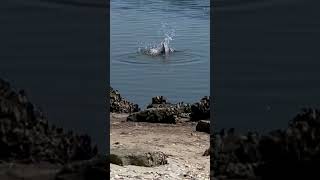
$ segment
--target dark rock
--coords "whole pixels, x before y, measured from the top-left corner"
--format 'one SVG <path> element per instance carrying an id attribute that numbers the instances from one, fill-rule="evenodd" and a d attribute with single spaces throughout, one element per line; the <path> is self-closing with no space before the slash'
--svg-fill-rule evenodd
<path id="1" fill-rule="evenodd" d="M 34 162 L 45 161 L 47 162 L 64 164 L 72 161 L 89 159 L 97 154 L 97 150 L 91 143 L 90 137 L 86 135 L 81 135 L 81 136 L 65 133 L 62 128 L 50 127 L 42 112 L 33 105 L 28 99 L 24 90 L 17 91 L 11 87 L 9 83 L 1 79 L 0 80 L 0 159 L 4 161 L 15 161 Z"/>
<path id="2" fill-rule="evenodd" d="M 196 131 L 202 132 L 206 132 L 206 133 L 210 134 L 210 121 L 202 120 L 198 122 L 196 126 Z"/>
<path id="3" fill-rule="evenodd" d="M 305 109 L 289 122 L 289 126 L 284 130 L 274 130 L 265 135 L 261 136 L 257 133 L 251 132 L 245 135 L 236 135 L 232 129 L 227 134 L 223 132 L 215 135 L 214 161 L 214 172 L 216 177 L 224 177 L 224 179 L 272 179 L 312 179 L 319 178 L 318 168 L 320 164 L 320 111 L 315 109 Z"/>
<path id="4" fill-rule="evenodd" d="M 190 117 L 192 121 L 194 121 L 210 119 L 210 97 L 205 96 L 205 97 L 200 100 L 200 102 L 195 103 L 191 105 L 191 112 Z"/>
<path id="5" fill-rule="evenodd" d="M 258 150 L 258 143 L 254 139 L 254 135 L 252 134 L 246 136 L 244 135 L 236 134 L 234 128 L 230 128 L 226 134 L 224 130 L 214 136 L 214 144 L 215 148 L 213 153 L 214 157 L 213 156 L 214 161 L 213 163 L 215 176 L 218 177 L 222 176 L 226 179 L 253 179 L 256 177 L 255 170 L 256 165 L 260 158 Z"/>
<path id="6" fill-rule="evenodd" d="M 152 98 L 152 103 L 147 106 L 147 109 L 154 108 L 167 108 L 169 112 L 174 112 L 176 117 L 179 118 L 189 118 L 191 111 L 191 106 L 192 105 L 181 102 L 174 104 L 168 102 L 165 97 L 161 96 L 157 96 Z"/>
<path id="7" fill-rule="evenodd" d="M 155 96 L 157 97 L 153 97 L 152 100 L 152 104 L 167 104 L 167 101 L 165 97 L 161 96 Z"/>
<path id="8" fill-rule="evenodd" d="M 175 114 L 177 113 L 173 110 L 175 109 L 165 108 L 150 108 L 143 111 L 137 112 L 130 115 L 127 118 L 128 121 L 141 122 L 160 123 L 176 123 L 176 119 Z"/>
<path id="9" fill-rule="evenodd" d="M 110 97 L 110 112 L 119 113 L 131 113 L 140 111 L 140 109 L 137 104 L 134 104 L 128 101 L 121 97 L 120 93 L 116 90 L 110 87 L 110 93 L 109 91 Z"/>

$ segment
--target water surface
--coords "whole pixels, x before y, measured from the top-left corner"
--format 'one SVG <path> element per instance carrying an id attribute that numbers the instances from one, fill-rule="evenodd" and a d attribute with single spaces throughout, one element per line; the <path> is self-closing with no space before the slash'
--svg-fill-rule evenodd
<path id="1" fill-rule="evenodd" d="M 214 14 L 214 38 L 215 44 L 213 57 L 214 69 L 214 95 L 216 99 L 215 113 L 216 127 L 236 127 L 244 130 L 253 129 L 267 130 L 286 127 L 289 120 L 297 114 L 301 108 L 311 106 L 320 107 L 319 84 L 320 80 L 319 43 L 320 39 L 319 2 L 311 0 L 258 0 L 216 0 Z"/>
<path id="2" fill-rule="evenodd" d="M 111 0 L 111 35 L 110 83 L 112 87 L 119 90 L 124 97 L 138 104 L 143 107 L 150 102 L 152 97 L 160 95 L 166 96 L 170 102 L 175 102 L 179 101 L 190 102 L 198 101 L 202 96 L 209 95 L 209 74 L 210 70 L 209 63 L 209 50 L 210 44 L 209 39 L 210 35 L 209 26 L 209 0 L 186 0 L 178 1 L 164 0 L 160 1 L 156 0 L 125 1 L 121 0 Z M 173 38 L 170 42 L 170 46 L 178 51 L 167 57 L 152 57 L 137 53 L 139 48 L 148 47 L 159 43 L 167 37 Z"/>
<path id="3" fill-rule="evenodd" d="M 91 135 L 93 141 L 99 145 L 100 152 L 105 152 L 109 145 L 107 137 L 105 133 L 107 127 L 105 113 L 105 98 L 107 78 L 106 74 L 107 58 L 105 32 L 107 31 L 106 26 L 102 25 L 108 18 L 104 16 L 106 7 L 101 0 L 88 1 L 84 0 L 12 0 L 1 2 L 0 11 L 0 22 L 1 26 L 0 31 L 0 77 L 9 81 L 14 88 L 26 90 L 29 100 L 36 106 L 43 110 L 50 124 L 59 127 L 63 127 L 65 131 L 72 130 L 78 133 Z"/>

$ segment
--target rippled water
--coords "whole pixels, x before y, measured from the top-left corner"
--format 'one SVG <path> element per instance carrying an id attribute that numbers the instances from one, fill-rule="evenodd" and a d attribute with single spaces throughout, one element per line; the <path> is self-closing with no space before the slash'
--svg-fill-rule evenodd
<path id="1" fill-rule="evenodd" d="M 161 95 L 168 97 L 169 101 L 175 102 L 179 101 L 190 102 L 198 101 L 202 97 L 209 94 L 210 53 L 209 50 L 210 44 L 209 40 L 210 34 L 209 0 L 181 0 L 177 1 L 167 0 L 129 0 L 125 1 L 121 0 L 111 0 L 111 8 L 110 12 L 111 18 L 111 43 L 110 82 L 112 87 L 119 90 L 128 99 L 138 104 L 143 107 L 151 101 L 151 97 Z M 149 47 L 162 41 L 167 37 L 171 37 L 170 46 L 178 51 L 166 57 L 162 56 L 152 57 L 137 52 L 139 48 Z"/>

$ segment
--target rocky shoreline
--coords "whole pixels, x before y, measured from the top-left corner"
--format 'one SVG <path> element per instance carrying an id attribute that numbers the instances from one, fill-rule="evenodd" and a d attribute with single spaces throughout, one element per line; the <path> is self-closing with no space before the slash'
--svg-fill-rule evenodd
<path id="1" fill-rule="evenodd" d="M 57 180 L 70 179 L 103 179 L 110 176 L 107 168 L 107 157 L 101 154 L 96 146 L 92 144 L 90 136 L 77 134 L 71 131 L 67 131 L 49 124 L 43 112 L 30 102 L 24 90 L 17 90 L 11 86 L 9 82 L 0 79 L 0 146 L 1 150 L 0 157 L 0 179 L 53 179 Z M 137 122 L 150 124 L 161 123 L 184 124 L 192 112 L 192 109 L 198 109 L 201 113 L 202 104 L 193 105 L 181 103 L 175 104 L 168 103 L 164 97 L 157 97 L 153 98 L 151 103 L 146 110 L 141 110 L 137 105 L 127 101 L 115 90 L 110 88 L 110 111 L 119 115 L 126 115 L 126 122 L 138 123 Z M 159 151 L 152 151 L 140 149 L 135 149 L 135 151 L 118 143 L 115 147 L 117 153 L 111 155 L 109 160 L 122 166 L 129 165 L 146 166 L 152 168 L 160 167 L 168 164 L 172 165 L 169 155 Z M 173 132 L 180 128 L 174 127 Z M 181 129 L 189 127 L 183 125 Z M 112 157 L 116 157 L 114 162 Z M 187 172 L 184 176 L 189 176 Z M 205 176 L 209 176 L 208 172 Z"/>
<path id="2" fill-rule="evenodd" d="M 151 99 L 151 102 L 146 109 L 141 110 L 136 104 L 130 103 L 122 98 L 113 98 L 111 101 L 111 130 L 111 179 L 194 179 L 210 179 L 210 165 L 208 149 L 210 144 L 209 138 L 210 130 L 210 97 L 203 97 L 199 102 L 191 104 L 181 102 L 176 104 L 170 103 L 164 96 L 156 96 Z M 111 88 L 110 93 L 110 97 L 121 97 L 118 92 Z"/>
<path id="3" fill-rule="evenodd" d="M 130 114 L 127 119 L 129 121 L 141 122 L 160 123 L 171 123 L 175 124 L 181 119 L 186 119 L 197 122 L 201 120 L 210 120 L 210 97 L 206 96 L 204 97 L 198 102 L 192 104 L 180 102 L 175 104 L 168 102 L 166 98 L 162 96 L 153 97 L 151 102 L 146 109 L 142 110 L 137 106 L 139 105 L 129 102 L 123 98 L 117 90 L 110 88 L 110 113 L 128 113 Z"/>
<path id="4" fill-rule="evenodd" d="M 246 134 L 237 134 L 234 129 L 224 130 L 214 136 L 214 161 L 214 175 L 218 180 L 249 179 L 255 180 L 274 179 L 317 179 L 319 176 L 317 170 L 320 164 L 320 111 L 315 109 L 304 109 L 290 121 L 286 129 L 273 130 L 267 134 L 262 135 L 257 132 L 249 132 Z"/>
<path id="5" fill-rule="evenodd" d="M 312 108 L 305 108 L 289 122 L 287 128 L 273 130 L 266 134 L 261 134 L 257 132 L 237 133 L 235 128 L 223 129 L 219 132 L 215 132 L 211 133 L 211 145 L 209 149 L 206 149 L 202 155 L 210 156 L 211 165 L 210 170 L 211 179 L 222 180 L 241 180 L 298 179 L 313 179 L 318 176 L 317 169 L 320 164 L 320 110 Z M 192 104 L 186 104 L 180 103 L 174 104 L 168 103 L 164 97 L 160 96 L 152 98 L 152 102 L 146 109 L 129 114 L 125 121 L 155 123 L 160 123 L 175 124 L 195 121 L 195 132 L 204 132 L 210 134 L 210 121 L 208 121 L 210 114 L 210 102 L 208 97 L 204 97 L 200 102 Z"/>
<path id="6" fill-rule="evenodd" d="M 0 175 L 0 179 L 61 179 L 88 179 L 88 176 L 94 175 L 99 179 L 104 179 L 108 174 L 105 163 L 101 164 L 102 161 L 106 163 L 106 157 L 99 155 L 97 147 L 92 144 L 90 136 L 77 134 L 71 131 L 65 132 L 63 128 L 58 128 L 49 124 L 43 112 L 30 102 L 24 90 L 15 90 L 7 81 L 0 79 L 0 164 L 1 168 Z M 29 168 L 28 172 L 24 171 Z M 87 174 L 86 177 L 81 175 Z"/>
<path id="7" fill-rule="evenodd" d="M 126 101 L 117 90 L 110 88 L 110 111 L 111 127 L 110 131 L 111 143 L 110 147 L 111 179 L 209 179 L 209 170 L 212 179 L 223 180 L 243 180 L 247 179 L 258 180 L 283 178 L 288 179 L 309 179 L 313 176 L 317 177 L 317 170 L 320 160 L 320 111 L 312 108 L 304 109 L 289 122 L 287 128 L 270 131 L 266 134 L 261 134 L 257 132 L 239 133 L 233 128 L 227 130 L 223 129 L 219 132 L 210 133 L 210 97 L 204 97 L 194 104 L 181 103 L 171 103 L 163 96 L 153 97 L 146 109 L 140 109 L 137 104 Z M 81 135 L 50 125 L 41 111 L 29 101 L 25 91 L 15 89 L 7 82 L 0 78 L 0 179 L 50 179 L 54 180 L 73 179 L 104 179 L 109 176 L 106 163 L 108 158 L 100 153 L 88 135 Z M 209 148 L 209 135 L 211 140 L 211 148 Z"/>
<path id="8" fill-rule="evenodd" d="M 180 102 L 174 104 L 167 101 L 167 98 L 160 96 L 153 97 L 151 102 L 145 110 L 141 110 L 138 105 L 130 102 L 124 99 L 117 90 L 110 88 L 110 112 L 119 114 L 123 113 L 128 114 L 127 121 L 137 122 L 160 123 L 166 123 L 171 124 L 182 123 L 188 121 L 197 122 L 196 131 L 203 132 L 210 134 L 210 97 L 206 96 L 204 97 L 198 102 L 192 104 Z"/>

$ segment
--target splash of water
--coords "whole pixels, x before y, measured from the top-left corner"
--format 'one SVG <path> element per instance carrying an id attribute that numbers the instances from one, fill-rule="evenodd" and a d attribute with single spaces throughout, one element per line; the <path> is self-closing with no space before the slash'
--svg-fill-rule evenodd
<path id="1" fill-rule="evenodd" d="M 162 35 L 164 36 L 164 41 L 163 39 L 164 43 L 166 43 L 167 45 L 171 44 L 169 43 L 174 40 L 175 34 L 176 36 L 175 28 L 174 28 L 170 25 L 167 23 L 162 23 L 161 30 Z"/>
<path id="2" fill-rule="evenodd" d="M 145 53 L 149 51 L 151 49 L 157 48 L 159 45 L 159 43 L 154 42 L 148 43 L 144 42 L 140 42 L 139 45 L 138 49 L 138 53 Z"/>
<path id="3" fill-rule="evenodd" d="M 172 50 L 174 49 L 169 46 L 171 41 L 173 41 L 176 33 L 175 34 L 175 29 L 167 23 L 161 23 L 161 27 L 159 32 L 161 33 L 162 38 L 159 44 L 159 40 L 158 42 L 145 43 L 147 42 L 139 42 L 138 53 L 141 53 L 148 54 L 150 51 L 151 50 L 159 48 L 162 44 L 162 42 L 165 46 L 170 48 L 171 52 L 174 51 Z"/>

